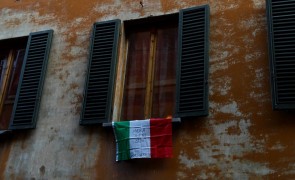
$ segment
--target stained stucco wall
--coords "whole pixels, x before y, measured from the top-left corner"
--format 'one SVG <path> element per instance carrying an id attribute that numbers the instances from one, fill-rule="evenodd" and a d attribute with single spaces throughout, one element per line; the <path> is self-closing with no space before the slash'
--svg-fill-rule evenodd
<path id="1" fill-rule="evenodd" d="M 266 13 L 264 0 L 157 0 L 143 0 L 144 8 L 140 5 L 139 0 L 103 0 L 97 1 L 85 0 L 81 1 L 63 0 L 2 0 L 0 6 L 0 39 L 23 36 L 35 31 L 54 29 L 54 35 L 37 126 L 35 130 L 15 132 L 0 139 L 0 179 L 180 179 L 233 178 L 238 179 L 265 178 L 274 179 L 295 177 L 295 144 L 293 140 L 295 133 L 295 114 L 291 112 L 274 112 L 271 108 L 271 103 L 268 60 L 267 51 Z M 188 119 L 175 127 L 173 132 L 174 152 L 175 157 L 171 159 L 159 160 L 138 160 L 116 163 L 114 138 L 111 130 L 99 126 L 86 128 L 78 126 L 82 98 L 91 28 L 93 22 L 118 18 L 124 20 L 175 12 L 182 8 L 200 5 L 209 4 L 211 9 L 210 18 L 210 37 L 209 116 L 204 118 Z"/>

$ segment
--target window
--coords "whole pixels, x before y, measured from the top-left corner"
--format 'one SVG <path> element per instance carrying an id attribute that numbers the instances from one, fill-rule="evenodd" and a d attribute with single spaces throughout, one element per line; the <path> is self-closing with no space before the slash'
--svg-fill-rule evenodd
<path id="1" fill-rule="evenodd" d="M 34 128 L 36 125 L 36 121 L 45 72 L 51 41 L 53 30 L 39 32 L 31 33 L 29 37 L 25 37 L 3 40 L 0 41 L 0 130 L 15 129 L 21 129 Z"/>
<path id="2" fill-rule="evenodd" d="M 93 30 L 87 76 L 85 87 L 83 107 L 80 121 L 80 125 L 94 124 L 110 122 L 113 109 L 120 114 L 121 119 L 142 119 L 152 117 L 162 117 L 171 116 L 175 117 L 198 116 L 203 116 L 208 114 L 208 72 L 209 6 L 205 5 L 199 7 L 184 9 L 177 14 L 148 18 L 137 20 L 124 21 L 125 30 L 121 30 L 126 40 L 119 42 L 120 24 L 120 20 L 115 20 L 103 22 L 95 23 Z M 120 60 L 125 61 L 126 65 L 124 71 L 118 71 L 118 77 L 122 76 L 125 81 L 116 81 L 117 85 L 122 83 L 124 87 L 120 90 L 116 89 L 116 97 L 121 100 L 114 102 L 114 89 L 117 59 L 119 46 L 126 58 Z"/>
<path id="3" fill-rule="evenodd" d="M 126 38 L 128 43 L 127 52 L 127 63 L 123 96 L 123 102 L 121 115 L 123 120 L 144 119 L 154 117 L 163 117 L 172 116 L 174 112 L 175 104 L 176 76 L 177 47 L 178 15 L 168 15 L 159 19 L 159 17 L 149 18 L 147 23 L 145 20 L 126 21 L 124 25 L 125 25 Z"/>
<path id="4" fill-rule="evenodd" d="M 271 77 L 272 97 L 272 103 L 273 109 L 280 110 L 295 109 L 295 71 L 295 53 L 294 49 L 295 45 L 295 12 L 294 14 L 295 3 L 294 1 L 272 0 L 267 0 L 268 35 L 269 45 L 270 72 Z"/>
<path id="5" fill-rule="evenodd" d="M 21 69 L 23 63 L 25 48 L 27 41 L 27 37 L 22 37 L 24 38 L 19 38 L 7 40 L 0 41 L 0 74 L 1 100 L 0 109 L 2 109 L 0 113 L 0 130 L 8 129 L 14 102 Z"/>

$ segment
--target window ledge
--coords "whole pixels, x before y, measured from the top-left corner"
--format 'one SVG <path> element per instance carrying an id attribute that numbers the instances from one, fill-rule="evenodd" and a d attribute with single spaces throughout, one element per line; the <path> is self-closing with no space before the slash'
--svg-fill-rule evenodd
<path id="1" fill-rule="evenodd" d="M 12 131 L 10 130 L 0 130 L 0 135 L 10 133 Z"/>
<path id="2" fill-rule="evenodd" d="M 176 123 L 181 123 L 181 118 L 172 118 L 172 122 L 173 124 Z M 108 123 L 103 123 L 102 126 L 105 127 L 112 127 L 112 122 Z"/>

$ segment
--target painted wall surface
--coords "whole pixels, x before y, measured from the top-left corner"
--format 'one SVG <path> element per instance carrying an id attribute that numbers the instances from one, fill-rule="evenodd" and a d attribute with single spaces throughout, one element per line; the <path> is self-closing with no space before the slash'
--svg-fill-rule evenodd
<path id="1" fill-rule="evenodd" d="M 0 7 L 0 39 L 25 36 L 31 32 L 49 29 L 54 29 L 54 34 L 37 125 L 35 130 L 18 131 L 0 138 L 0 179 L 208 179 L 218 178 L 249 179 L 255 178 L 270 179 L 291 179 L 295 177 L 295 113 L 291 112 L 274 112 L 271 107 L 269 68 L 267 45 L 266 13 L 265 0 L 143 0 L 144 5 L 142 9 L 139 0 L 102 0 L 98 1 L 88 0 L 79 1 L 67 0 L 1 0 Z M 100 126 L 92 127 L 82 127 L 78 125 L 82 102 L 82 97 L 86 72 L 88 51 L 92 24 L 99 21 L 115 19 L 127 20 L 176 12 L 180 9 L 205 4 L 210 4 L 210 50 L 209 97 L 209 116 L 202 118 L 188 119 L 174 127 L 173 133 L 174 153 L 174 158 L 157 160 L 134 160 L 126 162 L 115 162 L 115 144 L 112 130 Z"/>

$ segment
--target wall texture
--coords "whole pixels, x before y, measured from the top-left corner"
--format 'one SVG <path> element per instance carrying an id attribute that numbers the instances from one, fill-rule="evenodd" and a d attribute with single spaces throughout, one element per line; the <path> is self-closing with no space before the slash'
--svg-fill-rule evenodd
<path id="1" fill-rule="evenodd" d="M 102 0 L 98 1 L 86 0 L 81 1 L 63 0 L 2 0 L 0 6 L 0 39 L 4 39 L 22 36 L 26 36 L 31 32 L 49 29 L 54 29 L 54 35 L 41 103 L 37 128 L 32 130 L 14 132 L 8 136 L 0 137 L 0 179 L 186 179 L 228 178 L 241 179 L 260 178 L 264 179 L 295 178 L 295 144 L 292 139 L 295 135 L 295 112 L 274 112 L 271 107 L 271 102 L 267 48 L 266 13 L 264 0 L 145 0 L 143 9 L 138 0 Z M 204 118 L 188 119 L 174 127 L 173 135 L 174 151 L 174 158 L 162 160 L 134 160 L 126 162 L 115 162 L 115 145 L 112 130 L 100 127 L 82 127 L 78 125 L 81 108 L 86 69 L 91 27 L 94 22 L 118 18 L 126 20 L 149 16 L 176 12 L 180 9 L 205 4 L 210 4 L 210 50 L 209 97 L 209 116 Z"/>

